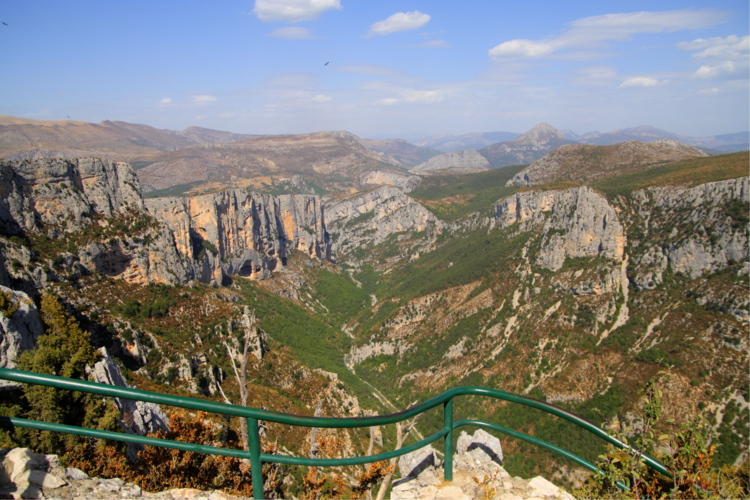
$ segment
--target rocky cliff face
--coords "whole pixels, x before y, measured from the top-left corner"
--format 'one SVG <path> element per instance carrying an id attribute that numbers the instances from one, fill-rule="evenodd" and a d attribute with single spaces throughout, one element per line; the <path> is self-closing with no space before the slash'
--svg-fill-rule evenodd
<path id="1" fill-rule="evenodd" d="M 469 150 L 458 151 L 445 153 L 431 158 L 427 161 L 412 168 L 412 171 L 423 172 L 438 170 L 458 169 L 466 171 L 478 171 L 490 169 L 490 164 L 488 160 L 476 150 L 468 149 Z"/>
<path id="2" fill-rule="evenodd" d="M 586 187 L 557 191 L 542 191 L 522 192 L 501 201 L 495 208 L 495 218 L 498 227 L 502 229 L 518 223 L 518 231 L 538 231 L 542 236 L 542 242 L 536 264 L 553 271 L 559 270 L 567 258 L 598 257 L 609 259 L 622 259 L 625 241 L 625 233 L 615 210 L 603 196 Z"/>
<path id="3" fill-rule="evenodd" d="M 733 263 L 743 263 L 743 274 L 750 272 L 750 257 L 748 253 L 748 238 L 744 220 L 735 218 L 730 214 L 741 215 L 743 206 L 750 198 L 749 180 L 745 178 L 704 184 L 693 188 L 677 187 L 659 187 L 635 191 L 633 204 L 637 209 L 626 213 L 633 222 L 639 224 L 643 229 L 633 240 L 634 269 L 633 284 L 640 289 L 652 289 L 662 283 L 664 274 L 668 269 L 695 278 L 724 269 Z"/>
<path id="4" fill-rule="evenodd" d="M 0 286 L 0 293 L 3 297 L 4 305 L 0 314 L 0 368 L 15 368 L 17 358 L 22 352 L 34 348 L 38 337 L 43 334 L 43 327 L 36 306 L 27 294 Z M 19 385 L 2 379 L 0 387 Z"/>
<path id="5" fill-rule="evenodd" d="M 12 279 L 34 283 L 38 289 L 57 279 L 54 268 L 60 265 L 76 274 L 97 271 L 135 283 L 160 282 L 165 283 L 184 282 L 192 278 L 192 273 L 177 253 L 171 235 L 145 212 L 137 178 L 128 164 L 90 158 L 69 160 L 53 159 L 0 162 L 0 229 L 4 235 L 26 235 L 56 241 L 47 257 L 56 254 L 54 266 L 43 266 L 44 262 L 34 262 L 37 258 L 15 242 L 7 242 L 5 260 L 10 257 L 20 264 L 8 270 Z"/>
<path id="6" fill-rule="evenodd" d="M 61 266 L 70 273 L 99 272 L 134 283 L 184 283 L 192 279 L 220 284 L 228 273 L 260 279 L 284 263 L 290 251 L 297 250 L 318 258 L 330 259 L 330 246 L 325 227 L 323 211 L 319 197 L 305 195 L 259 196 L 238 189 L 190 198 L 169 198 L 151 199 L 144 205 L 136 175 L 128 164 L 92 159 L 63 160 L 51 159 L 0 163 L 0 230 L 7 235 L 35 235 L 58 242 L 48 257 L 56 261 L 54 266 L 31 262 L 38 258 L 16 242 L 7 240 L 4 258 L 20 264 L 8 269 L 9 279 L 31 283 L 38 289 L 59 278 L 54 268 Z"/>
<path id="7" fill-rule="evenodd" d="M 423 243 L 428 248 L 432 239 L 441 232 L 443 225 L 431 212 L 398 189 L 390 186 L 385 186 L 373 190 L 328 202 L 325 207 L 326 221 L 332 235 L 332 253 L 341 258 L 352 256 L 355 249 L 381 244 L 391 238 L 409 237 L 415 233 L 427 232 L 428 236 Z"/>
<path id="8" fill-rule="evenodd" d="M 284 265 L 290 252 L 296 250 L 317 258 L 328 259 L 331 251 L 325 224 L 322 206 L 319 197 L 307 195 L 284 195 L 276 197 L 249 193 L 242 190 L 229 190 L 212 194 L 187 198 L 155 198 L 146 200 L 146 206 L 152 215 L 167 225 L 174 236 L 177 249 L 181 256 L 196 263 L 196 275 L 203 281 L 221 283 L 224 275 L 235 274 L 256 279 L 266 277 L 275 269 Z"/>

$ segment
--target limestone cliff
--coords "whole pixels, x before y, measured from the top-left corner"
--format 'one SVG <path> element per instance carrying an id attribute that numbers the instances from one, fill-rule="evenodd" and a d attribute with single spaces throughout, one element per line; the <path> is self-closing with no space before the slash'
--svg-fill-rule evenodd
<path id="1" fill-rule="evenodd" d="M 359 179 L 360 185 L 366 187 L 387 185 L 397 187 L 407 193 L 413 190 L 421 184 L 421 177 L 414 175 L 408 175 L 391 171 L 382 171 L 378 170 L 365 172 L 361 174 Z"/>
<path id="2" fill-rule="evenodd" d="M 427 161 L 416 166 L 410 170 L 420 172 L 426 172 L 438 170 L 454 170 L 458 169 L 466 171 L 480 171 L 490 169 L 490 162 L 481 154 L 477 151 L 472 149 L 445 153 L 431 158 Z"/>
<path id="3" fill-rule="evenodd" d="M 380 244 L 391 238 L 409 237 L 415 233 L 427 232 L 428 238 L 421 243 L 429 247 L 431 239 L 442 231 L 443 224 L 430 211 L 397 188 L 386 186 L 327 202 L 325 207 L 326 221 L 332 235 L 332 253 L 339 258 L 351 254 L 354 250 Z"/>
<path id="4" fill-rule="evenodd" d="M 693 278 L 723 269 L 731 262 L 745 262 L 746 269 L 750 270 L 747 227 L 726 214 L 738 210 L 741 204 L 750 200 L 750 179 L 743 178 L 704 184 L 695 187 L 656 187 L 634 192 L 634 200 L 638 205 L 638 216 L 646 221 L 646 233 L 642 239 L 643 246 L 647 248 L 639 259 L 640 264 L 652 263 L 654 278 L 661 282 L 660 276 L 669 264 L 673 271 L 686 274 Z M 655 236 L 668 231 L 667 243 L 660 246 L 649 246 L 646 241 L 650 233 Z M 639 286 L 648 287 L 648 280 L 639 276 L 635 281 Z"/>
<path id="5" fill-rule="evenodd" d="M 15 368 L 18 356 L 23 352 L 35 347 L 36 339 L 44 333 L 40 317 L 37 309 L 30 297 L 25 293 L 0 286 L 0 292 L 4 299 L 4 306 L 0 312 L 0 367 L 7 368 Z M 0 382 L 0 387 L 8 386 L 17 384 L 4 380 Z"/>
<path id="6" fill-rule="evenodd" d="M 192 272 L 177 253 L 171 235 L 145 212 L 137 178 L 129 164 L 91 158 L 73 160 L 51 159 L 0 162 L 0 231 L 5 235 L 34 236 L 56 242 L 50 252 L 56 253 L 54 265 L 44 266 L 22 245 L 12 242 L 6 244 L 6 260 L 10 256 L 20 264 L 8 270 L 11 279 L 35 284 L 35 288 L 43 288 L 48 282 L 58 279 L 57 267 L 75 275 L 95 271 L 136 283 L 158 282 L 167 283 L 184 282 L 192 278 Z"/>
<path id="7" fill-rule="evenodd" d="M 177 250 L 183 257 L 195 263 L 196 275 L 201 281 L 221 283 L 224 275 L 235 274 L 252 278 L 261 278 L 269 276 L 269 272 L 284 265 L 291 251 L 298 250 L 309 256 L 325 259 L 330 258 L 330 247 L 320 198 L 310 195 L 284 195 L 278 196 L 260 195 L 241 190 L 229 190 L 211 194 L 186 198 L 156 198 L 146 200 L 146 206 L 152 215 L 167 225 L 175 238 Z"/>
<path id="8" fill-rule="evenodd" d="M 538 230 L 543 236 L 541 248 L 536 263 L 545 268 L 555 271 L 561 268 L 566 258 L 589 257 L 601 257 L 609 259 L 622 259 L 625 237 L 623 228 L 613 207 L 607 202 L 606 198 L 587 187 L 581 187 L 558 191 L 530 191 L 518 193 L 501 201 L 495 208 L 495 216 L 498 227 L 502 229 L 518 223 L 520 231 Z"/>

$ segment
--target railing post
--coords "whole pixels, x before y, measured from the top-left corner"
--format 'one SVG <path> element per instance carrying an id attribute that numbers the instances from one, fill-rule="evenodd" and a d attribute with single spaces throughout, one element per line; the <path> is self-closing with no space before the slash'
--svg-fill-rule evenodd
<path id="1" fill-rule="evenodd" d="M 247 418 L 248 438 L 251 466 L 253 493 L 254 500 L 262 500 L 264 497 L 263 485 L 262 462 L 260 458 L 260 439 L 258 421 L 256 418 Z"/>
<path id="2" fill-rule="evenodd" d="M 444 439 L 444 481 L 453 481 L 453 397 L 444 403 L 444 428 L 448 431 Z"/>

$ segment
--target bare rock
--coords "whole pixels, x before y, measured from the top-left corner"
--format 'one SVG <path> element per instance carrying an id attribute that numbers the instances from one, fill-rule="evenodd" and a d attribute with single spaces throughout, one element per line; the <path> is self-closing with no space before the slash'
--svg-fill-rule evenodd
<path id="1" fill-rule="evenodd" d="M 503 456 L 502 447 L 499 439 L 492 435 L 478 428 L 473 435 L 469 435 L 464 431 L 462 431 L 457 441 L 456 448 L 457 455 L 467 455 L 471 458 L 480 462 L 485 462 L 489 460 L 502 466 Z"/>
<path id="2" fill-rule="evenodd" d="M 410 169 L 416 172 L 426 172 L 438 170 L 458 169 L 472 171 L 481 171 L 490 169 L 490 163 L 484 156 L 474 149 L 467 149 L 467 150 L 448 152 L 431 158 L 425 162 Z"/>
<path id="3" fill-rule="evenodd" d="M 537 264 L 550 270 L 557 271 L 563 266 L 566 258 L 587 257 L 599 257 L 616 260 L 621 260 L 624 254 L 625 233 L 616 211 L 602 195 L 587 187 L 583 186 L 564 190 L 544 191 L 538 190 L 517 193 L 500 201 L 495 207 L 495 220 L 499 228 L 503 229 L 518 223 L 520 231 L 541 230 L 543 236 L 542 247 L 537 258 Z"/>
<path id="4" fill-rule="evenodd" d="M 121 398 L 114 398 L 115 404 L 120 411 L 122 416 L 121 422 L 126 432 L 143 436 L 160 430 L 164 431 L 168 430 L 168 418 L 157 404 Z M 124 378 L 118 366 L 103 346 L 100 350 L 103 358 L 93 366 L 93 376 L 94 382 L 121 387 L 129 387 Z M 138 445 L 128 444 L 128 457 L 133 459 L 137 458 Z"/>
<path id="5" fill-rule="evenodd" d="M 23 292 L 13 290 L 0 285 L 0 291 L 8 302 L 6 309 L 0 313 L 0 367 L 7 368 L 15 368 L 18 356 L 24 351 L 34 348 L 38 337 L 43 334 L 43 329 L 37 308 L 29 296 Z M 14 386 L 18 384 L 4 380 L 0 382 L 0 387 Z"/>
<path id="6" fill-rule="evenodd" d="M 399 472 L 403 478 L 410 477 L 415 477 L 419 476 L 421 472 L 436 465 L 437 461 L 434 448 L 430 445 L 408 454 L 401 456 L 398 461 Z"/>

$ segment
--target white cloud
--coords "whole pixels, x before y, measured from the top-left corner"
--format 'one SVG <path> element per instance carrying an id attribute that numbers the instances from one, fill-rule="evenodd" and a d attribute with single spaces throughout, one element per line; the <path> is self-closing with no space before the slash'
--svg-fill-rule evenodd
<path id="1" fill-rule="evenodd" d="M 316 19 L 323 13 L 328 10 L 335 9 L 341 9 L 340 0 L 256 0 L 253 12 L 262 22 L 281 22 L 294 23 L 302 21 L 311 21 Z"/>
<path id="2" fill-rule="evenodd" d="M 731 58 L 731 59 L 747 57 L 750 50 L 750 35 L 742 37 L 731 35 L 724 38 L 720 37 L 716 37 L 708 39 L 697 39 L 691 42 L 683 42 L 676 45 L 680 48 L 689 51 L 693 51 L 700 50 L 691 57 L 700 58 Z"/>
<path id="3" fill-rule="evenodd" d="M 404 89 L 395 90 L 400 94 L 400 98 L 384 98 L 377 101 L 373 104 L 380 105 L 411 104 L 419 104 L 440 102 L 444 100 L 444 96 L 442 92 L 438 90 L 426 90 Z"/>
<path id="4" fill-rule="evenodd" d="M 282 27 L 284 28 L 279 28 L 271 32 L 268 36 L 279 38 L 290 39 L 313 39 L 318 37 L 312 34 L 309 29 L 301 27 Z"/>
<path id="5" fill-rule="evenodd" d="M 197 95 L 192 98 L 194 103 L 201 104 L 205 104 L 218 101 L 217 97 L 209 95 Z"/>
<path id="6" fill-rule="evenodd" d="M 382 105 L 386 106 L 393 105 L 397 104 L 401 102 L 399 99 L 393 98 L 386 98 L 378 100 L 373 104 L 377 105 Z"/>
<path id="7" fill-rule="evenodd" d="M 560 43 L 555 41 L 544 42 L 540 42 L 524 39 L 516 39 L 498 45 L 489 50 L 489 55 L 494 58 L 533 58 L 542 57 L 551 54 L 560 47 Z"/>
<path id="8" fill-rule="evenodd" d="M 661 81 L 655 78 L 649 77 L 632 77 L 625 80 L 620 86 L 622 88 L 628 88 L 639 87 L 643 88 L 654 87 L 663 84 L 668 81 L 664 80 Z"/>
<path id="9" fill-rule="evenodd" d="M 165 97 L 160 100 L 158 104 L 160 106 L 168 106 L 174 103 L 171 98 L 167 97 Z"/>
<path id="10" fill-rule="evenodd" d="M 708 65 L 703 65 L 692 75 L 696 78 L 705 79 L 713 79 L 725 77 L 730 77 L 737 73 L 737 65 L 731 61 L 725 61 L 714 66 Z"/>
<path id="11" fill-rule="evenodd" d="M 692 57 L 698 59 L 706 60 L 707 64 L 701 65 L 693 75 L 694 78 L 703 79 L 716 79 L 747 78 L 748 64 L 748 56 L 750 52 L 750 36 L 739 37 L 735 35 L 724 37 L 716 37 L 708 39 L 699 39 L 689 42 L 683 42 L 677 45 L 681 49 L 695 52 Z"/>
<path id="12" fill-rule="evenodd" d="M 496 59 L 519 58 L 538 58 L 547 56 L 561 50 L 572 49 L 588 49 L 605 45 L 610 41 L 627 40 L 633 35 L 643 33 L 658 33 L 709 27 L 725 21 L 730 16 L 727 12 L 710 9 L 684 9 L 680 10 L 657 12 L 640 12 L 609 14 L 584 18 L 572 22 L 569 29 L 558 36 L 540 40 L 517 39 L 504 42 L 489 50 L 489 55 Z"/>
<path id="13" fill-rule="evenodd" d="M 371 25 L 370 30 L 367 37 L 378 35 L 388 35 L 396 32 L 412 30 L 420 28 L 430 22 L 431 16 L 417 11 L 404 13 L 397 13 L 386 18 Z"/>
<path id="14" fill-rule="evenodd" d="M 311 97 L 311 101 L 316 102 L 328 102 L 333 100 L 334 99 L 330 96 L 322 95 L 323 94 L 318 94 Z"/>

